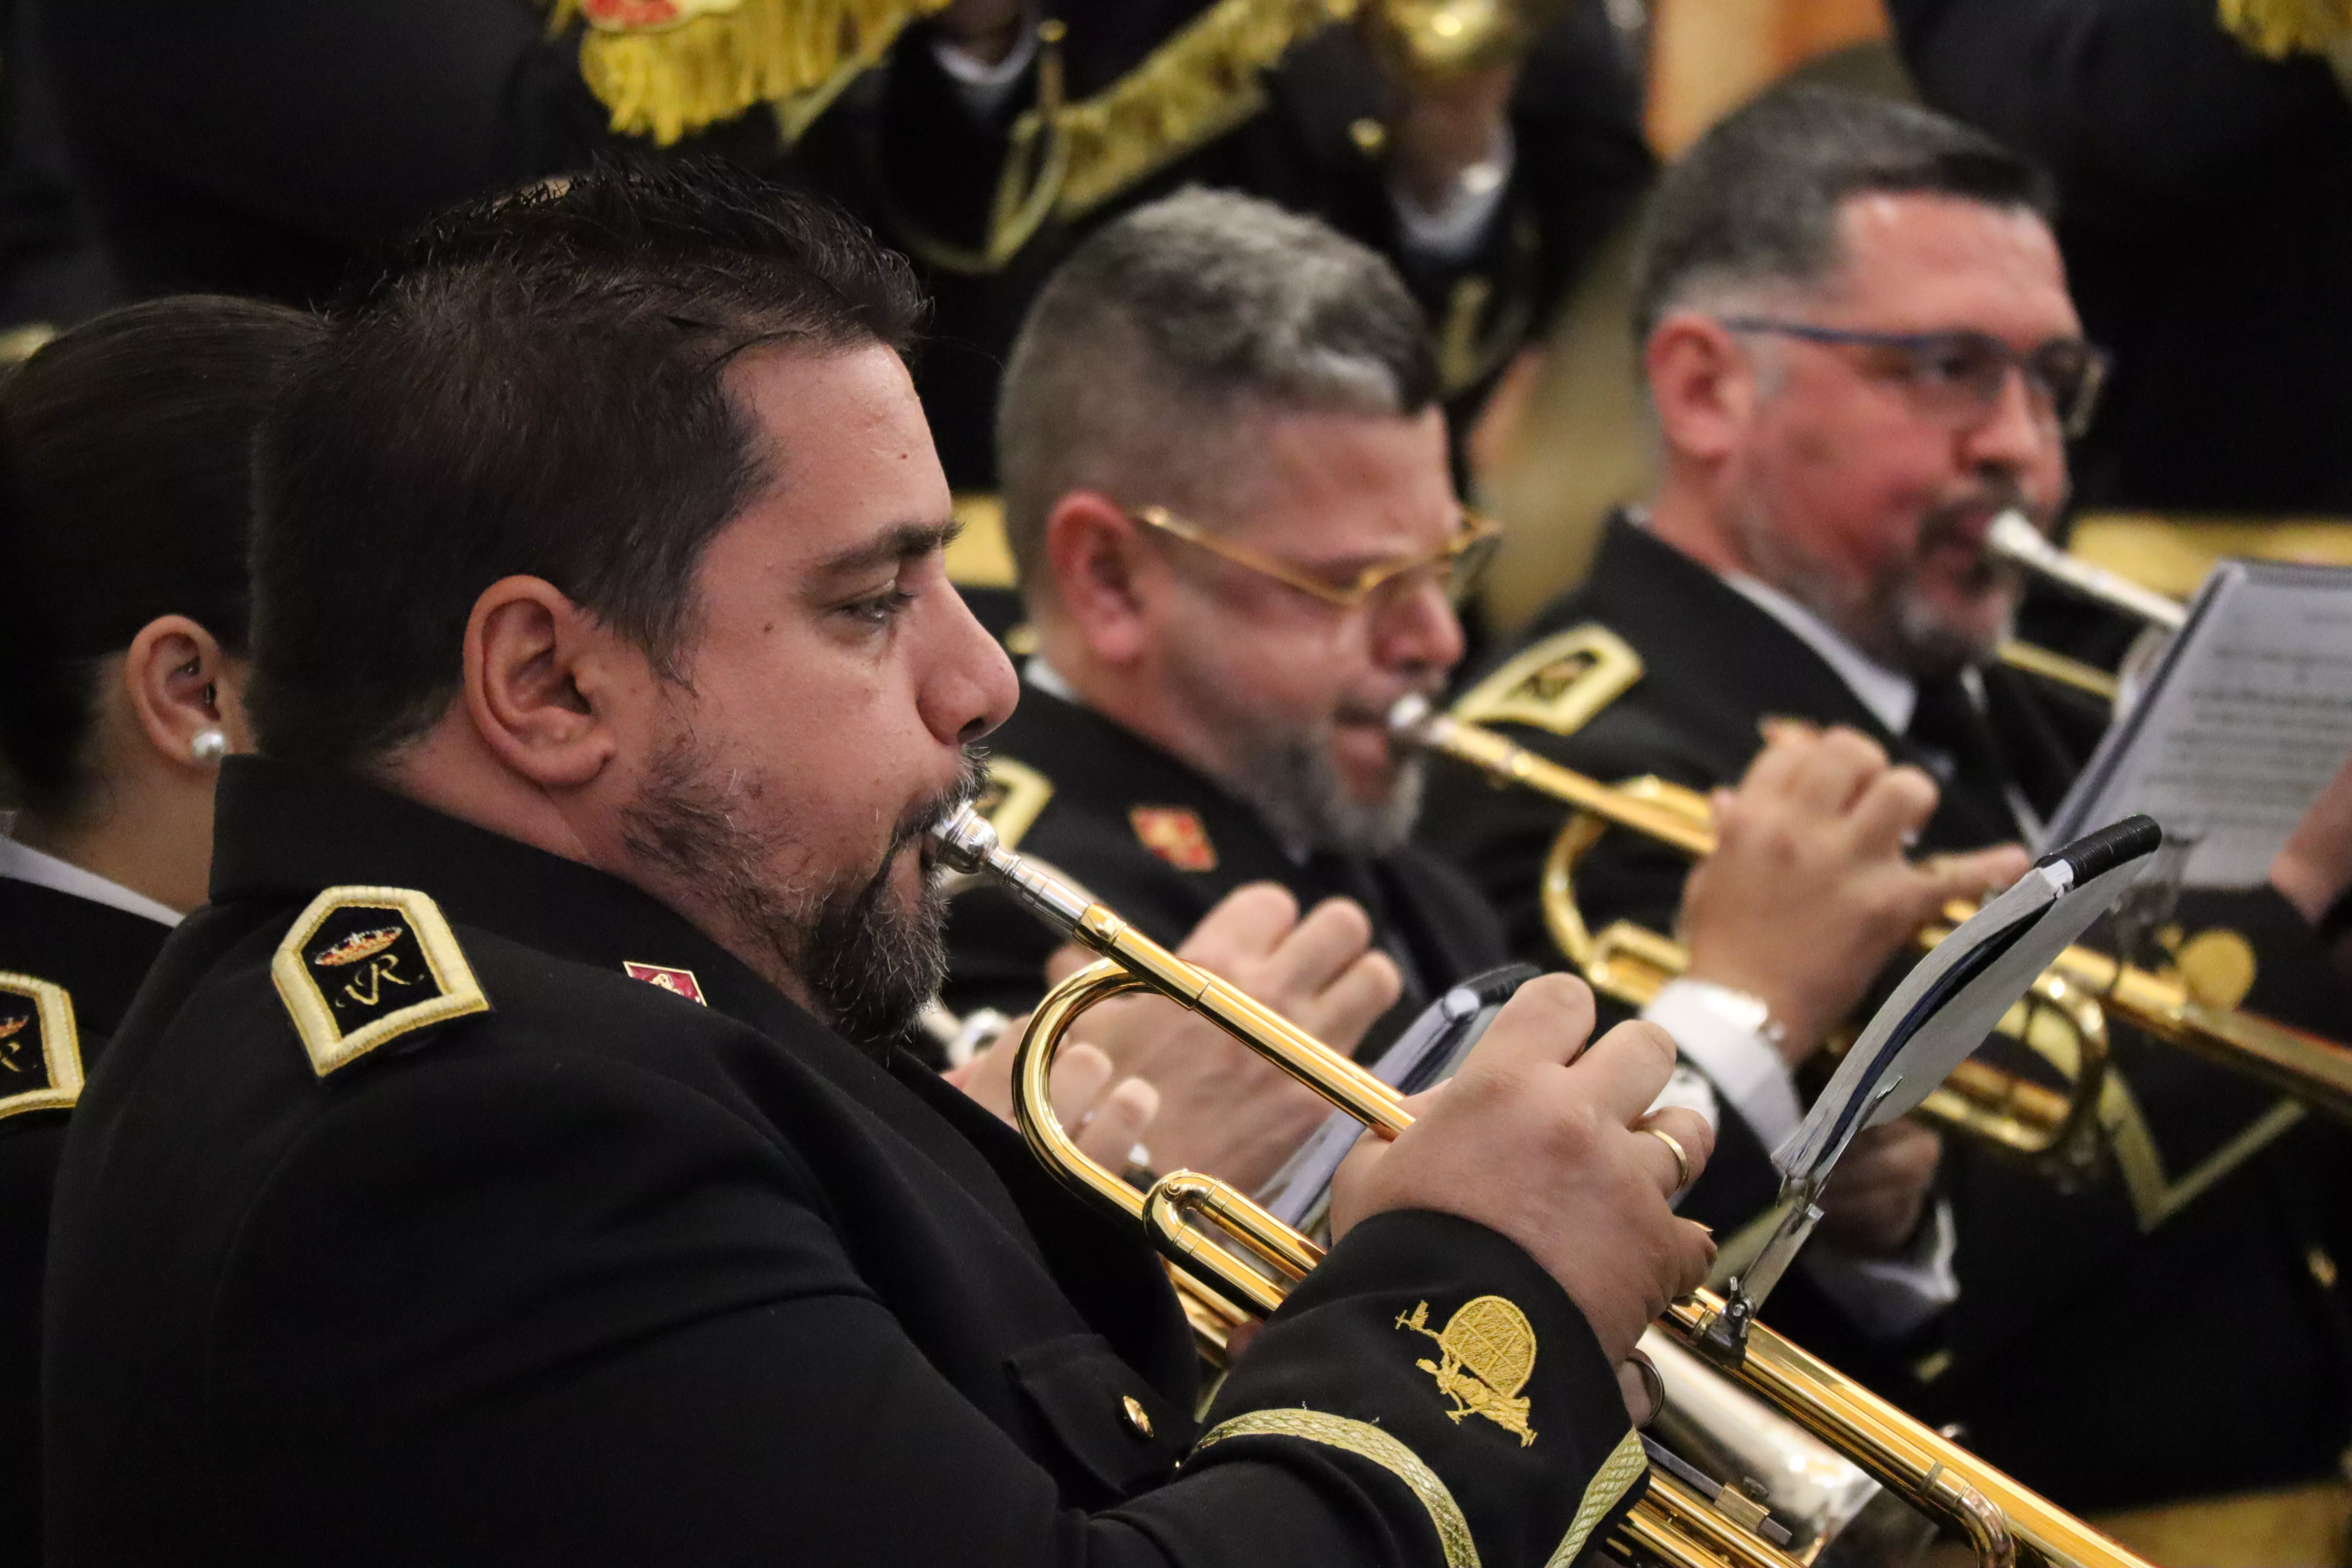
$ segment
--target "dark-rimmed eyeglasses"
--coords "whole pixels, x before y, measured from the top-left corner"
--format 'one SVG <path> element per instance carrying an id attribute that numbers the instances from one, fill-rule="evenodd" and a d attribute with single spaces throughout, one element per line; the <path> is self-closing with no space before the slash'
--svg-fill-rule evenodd
<path id="1" fill-rule="evenodd" d="M 1281 583 L 1342 611 L 1405 602 L 1421 587 L 1433 582 L 1441 587 L 1449 605 L 1458 607 L 1475 588 L 1504 536 L 1500 523 L 1466 510 L 1454 538 L 1434 551 L 1380 563 L 1362 568 L 1347 580 L 1335 582 L 1218 536 L 1156 504 L 1129 511 L 1131 520 Z"/>
<path id="2" fill-rule="evenodd" d="M 2021 374 L 2037 412 L 2044 412 L 2068 437 L 2082 436 L 2095 411 L 2108 365 L 2107 356 L 2095 345 L 2079 338 L 2053 339 L 2022 353 L 1990 333 L 1969 330 L 1928 332 L 1898 332 L 1829 327 L 1774 318 L 1741 316 L 1720 319 L 1719 324 L 1728 331 L 1775 334 L 1822 344 L 1859 347 L 1882 355 L 1925 414 L 1958 426 L 1980 422 L 1997 406 L 2012 369 Z"/>

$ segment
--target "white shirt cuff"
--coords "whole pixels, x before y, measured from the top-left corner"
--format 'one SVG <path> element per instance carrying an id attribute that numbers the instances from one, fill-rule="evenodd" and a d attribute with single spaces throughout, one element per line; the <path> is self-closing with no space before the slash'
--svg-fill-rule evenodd
<path id="1" fill-rule="evenodd" d="M 1731 1021 L 1706 1003 L 1696 984 L 1673 981 L 1642 1012 L 1643 1018 L 1667 1030 L 1685 1058 L 1707 1077 L 1717 1091 L 1742 1119 L 1768 1152 L 1777 1147 L 1801 1125 L 1802 1111 L 1791 1073 L 1777 1048 L 1760 1035 Z"/>
<path id="2" fill-rule="evenodd" d="M 1440 262 L 1459 262 L 1476 251 L 1502 208 L 1516 159 L 1515 142 L 1508 124 L 1503 126 L 1497 149 L 1486 159 L 1466 170 L 1457 181 L 1448 200 L 1437 210 L 1423 208 L 1402 186 L 1391 184 L 1390 194 L 1398 220 L 1401 242 L 1407 250 Z"/>
<path id="3" fill-rule="evenodd" d="M 931 45 L 936 60 L 950 80 L 959 100 L 975 121 L 988 120 L 1005 103 L 1037 54 L 1039 46 L 1035 26 L 1024 24 L 1014 47 L 1001 62 L 989 63 L 946 39 L 935 38 Z"/>
<path id="4" fill-rule="evenodd" d="M 1800 1260 L 1814 1281 L 1873 1339 L 1884 1342 L 1904 1338 L 1953 1305 L 1961 1291 L 1953 1266 L 1958 1237 L 1949 1202 L 1938 1200 L 1932 1216 L 1907 1255 L 1890 1258 L 1861 1258 L 1818 1242 L 1808 1247 Z"/>

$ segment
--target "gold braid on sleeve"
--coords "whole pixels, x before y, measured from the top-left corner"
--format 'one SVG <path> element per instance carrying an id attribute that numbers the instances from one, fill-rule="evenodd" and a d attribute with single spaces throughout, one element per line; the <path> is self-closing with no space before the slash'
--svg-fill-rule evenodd
<path id="1" fill-rule="evenodd" d="M 1221 1423 L 1199 1440 L 1194 1454 L 1229 1438 L 1274 1436 L 1293 1437 L 1344 1450 L 1380 1465 L 1403 1482 L 1426 1509 L 1449 1568 L 1479 1568 L 1479 1559 L 1465 1516 L 1441 1479 L 1412 1449 L 1383 1429 L 1362 1421 L 1303 1408 L 1286 1407 L 1249 1412 Z"/>

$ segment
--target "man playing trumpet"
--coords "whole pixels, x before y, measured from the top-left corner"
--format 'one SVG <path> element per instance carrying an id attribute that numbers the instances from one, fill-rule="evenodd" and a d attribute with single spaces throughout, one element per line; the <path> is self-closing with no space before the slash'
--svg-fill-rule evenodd
<path id="1" fill-rule="evenodd" d="M 1801 90 L 1773 95 L 1717 126 L 1661 186 L 1639 268 L 1636 325 L 1666 463 L 1656 496 L 1612 521 L 1591 574 L 1503 656 L 1530 668 L 1598 626 L 1631 646 L 1640 679 L 1586 722 L 1554 725 L 1500 718 L 1501 685 L 1475 685 L 1457 711 L 1504 724 L 1522 744 L 1606 781 L 1649 773 L 1705 791 L 1775 766 L 1775 723 L 1841 724 L 1937 778 L 1942 794 L 1917 842 L 1947 852 L 2028 837 L 2060 798 L 2105 718 L 1993 662 L 2019 584 L 1984 549 L 1992 518 L 2013 507 L 2047 525 L 2065 497 L 2065 436 L 2090 417 L 2102 369 L 2070 302 L 2038 174 L 1979 133 L 1915 108 Z M 1977 1151 L 1948 1161 L 1958 1227 L 1959 1307 L 1920 1352 L 1931 1394 L 1989 1454 L 2068 1506 L 2094 1509 L 2306 1480 L 2329 1473 L 2352 1426 L 2341 1391 L 2352 1364 L 2330 1247 L 2342 1219 L 2311 1164 L 2334 1141 L 2263 1091 L 2169 1049 L 2118 1045 L 2124 1090 L 2103 1113 L 2124 1180 L 2065 1197 Z M 1557 805 L 1454 773 L 1442 778 L 1425 830 L 1507 910 L 1518 951 L 1545 951 L 1535 878 L 1561 818 Z M 2273 871 L 2273 889 L 2235 902 L 2278 974 L 2352 875 L 2341 802 L 2323 805 Z M 1577 877 L 1586 919 L 1667 926 L 1685 894 L 1685 858 L 1620 833 L 1596 847 Z M 1787 961 L 1807 946 L 1810 886 L 1797 874 L 1773 900 L 1788 914 L 1786 954 L 1730 982 L 1774 1022 L 1811 1005 L 1787 995 Z M 1794 1058 L 1754 1036 L 1722 1040 L 1717 1070 L 1780 1082 L 1781 1116 L 1795 1115 Z M 1736 805 L 1720 821 L 1727 848 L 1744 826 Z M 1708 933 L 1685 919 L 1695 959 Z"/>
<path id="2" fill-rule="evenodd" d="M 1044 289 L 1009 361 L 998 433 L 1009 536 L 1036 643 L 1018 711 L 989 742 L 998 827 L 1085 885 L 1157 940 L 1172 943 L 1232 889 L 1271 881 L 1289 895 L 1268 921 L 1300 920 L 1292 941 L 1370 960 L 1335 977 L 1317 1006 L 1378 983 L 1394 1003 L 1367 1043 L 1375 1049 L 1434 997 L 1507 957 L 1494 914 L 1458 873 L 1408 838 L 1419 813 L 1423 764 L 1391 745 L 1385 720 L 1400 696 L 1437 693 L 1464 650 L 1452 597 L 1468 584 L 1493 530 L 1462 510 L 1448 470 L 1429 334 L 1408 292 L 1380 258 L 1318 224 L 1234 195 L 1189 191 L 1136 211 L 1088 239 Z M 1900 851 L 1936 795 L 1916 771 L 1892 769 L 1856 736 L 1791 734 L 1739 806 L 1757 826 L 1717 861 L 1687 912 L 1728 982 L 1774 967 L 1826 1027 L 1851 1007 L 1885 956 L 1944 901 L 2017 874 L 2017 852 L 1914 868 Z M 1871 1137 L 1839 1173 L 1824 1233 L 1801 1274 L 1838 1304 L 1799 1288 L 1776 1303 L 1774 1320 L 1842 1365 L 1867 1369 L 1874 1344 L 1904 1336 L 1950 1301 L 1949 1235 L 1926 1199 L 1936 1159 L 1930 1135 L 1900 1128 Z M 1037 998 L 1051 939 L 986 890 L 960 897 L 949 928 L 950 1001 L 1018 1011 Z M 1216 1173 L 1247 1185 L 1269 1173 L 1320 1113 L 1272 1071 L 1251 1063 L 1233 1076 L 1257 1085 L 1227 1118 L 1263 1134 Z M 1719 1226 L 1743 1221 L 1771 1198 L 1763 1150 L 1735 1116 L 1718 1156 L 1735 1180 L 1701 1183 L 1684 1210 Z M 1788 918 L 1789 845 L 1803 847 L 1804 920 Z M 1714 1024 L 1689 1009 L 1667 1024 L 1687 1050 Z M 1717 1092 L 1692 1078 L 1681 1090 L 1714 1116 Z M 1718 1078 L 1716 1089 L 1737 1107 L 1751 1082 Z M 1149 1078 L 1180 1068 L 1163 1058 L 1131 1065 Z"/>
<path id="3" fill-rule="evenodd" d="M 1644 1472 L 1617 1373 L 1651 1316 L 1703 1276 L 1712 1247 L 1666 1200 L 1710 1148 L 1707 1123 L 1684 1109 L 1648 1110 L 1673 1065 L 1662 1034 L 1630 1025 L 1585 1047 L 1591 998 L 1569 979 L 1531 984 L 1412 1127 L 1344 1173 L 1330 1258 L 1268 1324 L 1197 1426 L 1192 1342 L 1154 1256 L 1063 1192 L 1003 1127 L 907 1056 L 857 1045 L 901 1028 L 940 973 L 927 828 L 975 788 L 969 750 L 1013 708 L 1013 675 L 943 575 L 950 500 L 899 354 L 919 305 L 903 266 L 824 209 L 736 177 L 608 173 L 447 216 L 352 301 L 297 371 L 258 446 L 253 705 L 261 753 L 225 770 L 211 903 L 179 929 L 72 1122 L 58 1190 L 45 1384 L 51 1563 L 1166 1563 L 1570 1562 L 1614 1527 Z M 1462 1370 L 1504 1377 L 1517 1426 L 1452 1412 L 1400 1318 L 1425 1300 Z"/>

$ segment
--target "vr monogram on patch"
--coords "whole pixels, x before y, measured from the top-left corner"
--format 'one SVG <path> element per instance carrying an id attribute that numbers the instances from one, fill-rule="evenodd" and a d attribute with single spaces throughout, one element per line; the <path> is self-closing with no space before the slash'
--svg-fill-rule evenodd
<path id="1" fill-rule="evenodd" d="M 271 976 L 321 1078 L 392 1038 L 449 1019 L 489 1008 L 446 922 L 427 895 L 409 889 L 349 887 L 328 889 L 312 901 L 284 939 L 273 961 Z"/>
<path id="2" fill-rule="evenodd" d="M 0 972 L 0 1117 L 41 1110 L 71 1107 L 83 1083 L 77 1026 L 68 994 L 58 985 L 23 974 Z"/>

